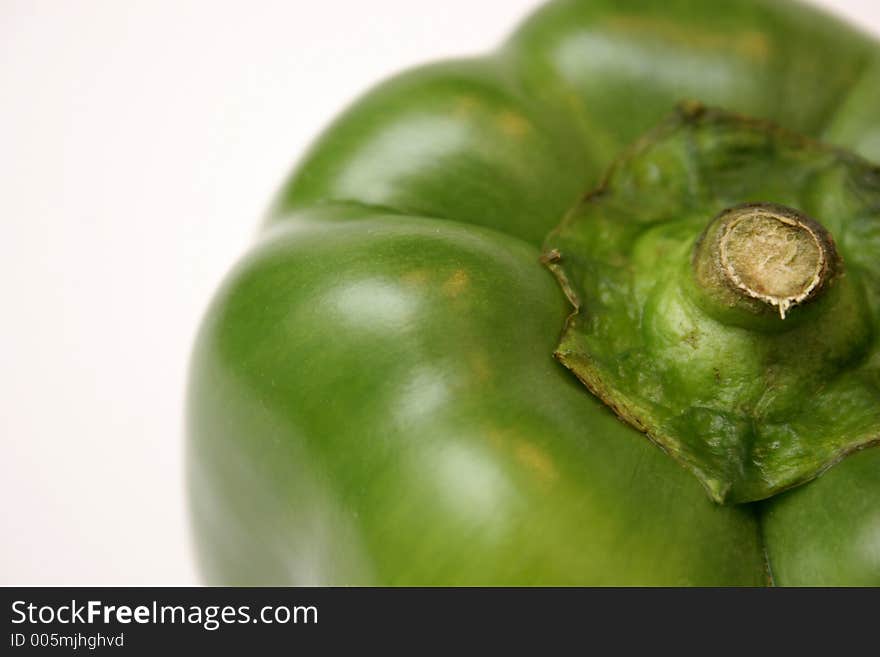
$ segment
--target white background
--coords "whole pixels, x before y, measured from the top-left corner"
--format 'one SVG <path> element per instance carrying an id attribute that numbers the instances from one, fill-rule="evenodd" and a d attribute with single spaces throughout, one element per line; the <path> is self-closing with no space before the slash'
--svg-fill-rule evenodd
<path id="1" fill-rule="evenodd" d="M 534 0 L 412 0 L 244 2 L 0 0 L 0 381 L 0 509 L 0 584 L 192 584 L 198 581 L 189 546 L 182 480 L 182 407 L 189 350 L 201 313 L 220 279 L 246 247 L 258 221 L 285 174 L 316 132 L 357 94 L 393 71 L 432 59 L 488 50 L 538 3 Z M 819 1 L 880 36 L 880 4 L 873 0 Z"/>

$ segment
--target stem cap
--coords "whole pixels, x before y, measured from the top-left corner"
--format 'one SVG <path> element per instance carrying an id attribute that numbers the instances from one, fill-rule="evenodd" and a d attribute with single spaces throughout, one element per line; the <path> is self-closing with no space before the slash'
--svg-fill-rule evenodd
<path id="1" fill-rule="evenodd" d="M 723 210 L 707 227 L 694 249 L 693 264 L 697 285 L 718 303 L 729 308 L 737 307 L 754 314 L 764 314 L 768 309 L 784 320 L 792 307 L 817 298 L 841 268 L 842 263 L 830 233 L 819 223 L 798 210 L 773 203 L 745 203 Z"/>
<path id="2" fill-rule="evenodd" d="M 880 325 L 880 179 L 875 168 L 852 154 L 782 130 L 770 124 L 711 109 L 684 109 L 637 143 L 612 168 L 601 187 L 586 197 L 546 240 L 544 258 L 573 306 L 555 356 L 623 419 L 640 430 L 698 477 L 714 501 L 744 502 L 763 499 L 814 478 L 853 451 L 880 443 L 880 342 L 875 327 Z M 767 199 L 775 202 L 740 203 L 748 199 Z M 808 215 L 821 216 L 827 230 Z"/>

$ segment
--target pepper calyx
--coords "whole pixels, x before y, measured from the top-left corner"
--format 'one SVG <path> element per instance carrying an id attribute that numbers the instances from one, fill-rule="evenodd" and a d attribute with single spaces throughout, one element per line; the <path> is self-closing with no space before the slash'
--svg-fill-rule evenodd
<path id="1" fill-rule="evenodd" d="M 855 155 L 784 130 L 772 124 L 709 108 L 695 112 L 688 105 L 636 144 L 613 165 L 600 188 L 583 199 L 546 239 L 544 261 L 557 278 L 573 307 L 554 355 L 596 395 L 696 476 L 716 503 L 761 500 L 814 478 L 853 451 L 880 442 L 880 214 L 880 188 L 872 166 Z"/>

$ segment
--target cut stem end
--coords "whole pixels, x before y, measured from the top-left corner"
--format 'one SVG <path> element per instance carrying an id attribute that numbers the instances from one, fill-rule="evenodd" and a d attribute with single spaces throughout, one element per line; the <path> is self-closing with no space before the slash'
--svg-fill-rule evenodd
<path id="1" fill-rule="evenodd" d="M 724 309 L 742 309 L 753 315 L 764 315 L 768 310 L 784 321 L 791 308 L 817 297 L 838 269 L 840 261 L 831 236 L 820 224 L 797 210 L 769 203 L 749 203 L 724 210 L 709 225 L 695 247 L 692 263 L 697 284 L 715 304 Z"/>

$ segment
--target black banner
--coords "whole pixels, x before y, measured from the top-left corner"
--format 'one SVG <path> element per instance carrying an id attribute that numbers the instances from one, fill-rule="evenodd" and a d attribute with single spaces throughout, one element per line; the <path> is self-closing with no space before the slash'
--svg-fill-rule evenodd
<path id="1" fill-rule="evenodd" d="M 876 622 L 880 592 L 876 589 L 831 590 L 827 589 L 524 589 L 238 588 L 4 588 L 3 592 L 6 624 L 4 655 L 48 650 L 57 653 L 151 653 L 189 649 L 235 651 L 260 654 L 273 648 L 322 650 L 355 644 L 377 648 L 397 646 L 417 652 L 440 645 L 463 649 L 475 635 L 497 646 L 538 647 L 542 654 L 559 652 L 573 641 L 585 648 L 610 644 L 621 650 L 643 646 L 647 640 L 655 648 L 696 644 L 698 636 L 708 635 L 728 649 L 740 645 L 751 652 L 775 638 L 784 639 L 788 648 L 805 639 L 814 650 L 824 642 L 837 650 L 856 640 L 858 630 L 870 632 Z"/>

